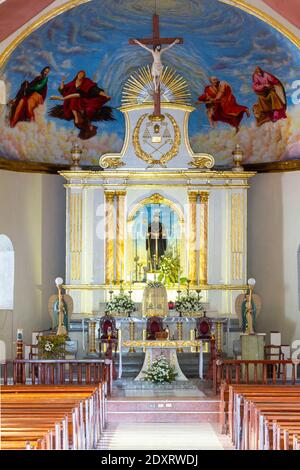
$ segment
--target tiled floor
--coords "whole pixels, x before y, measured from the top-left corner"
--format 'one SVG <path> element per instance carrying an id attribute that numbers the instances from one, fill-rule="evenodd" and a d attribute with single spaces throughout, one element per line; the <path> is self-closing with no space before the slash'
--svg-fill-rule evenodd
<path id="1" fill-rule="evenodd" d="M 120 423 L 116 424 L 110 424 L 104 434 L 99 444 L 99 449 L 116 450 L 213 450 L 222 450 L 230 448 L 230 444 L 223 437 L 218 434 L 213 425 L 206 423 L 134 423 L 123 424 Z"/>

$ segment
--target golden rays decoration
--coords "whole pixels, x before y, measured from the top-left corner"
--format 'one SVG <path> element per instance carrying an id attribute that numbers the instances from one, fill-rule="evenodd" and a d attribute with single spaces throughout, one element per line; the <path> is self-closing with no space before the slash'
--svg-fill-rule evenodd
<path id="1" fill-rule="evenodd" d="M 151 74 L 150 66 L 148 65 L 140 68 L 130 76 L 124 86 L 122 96 L 122 106 L 136 105 L 148 103 L 152 103 L 153 101 L 154 88 L 153 81 Z M 166 66 L 163 70 L 161 78 L 161 102 L 172 103 L 183 105 L 190 105 L 190 98 L 191 96 L 188 90 L 188 86 L 186 80 L 182 77 L 174 70 Z"/>

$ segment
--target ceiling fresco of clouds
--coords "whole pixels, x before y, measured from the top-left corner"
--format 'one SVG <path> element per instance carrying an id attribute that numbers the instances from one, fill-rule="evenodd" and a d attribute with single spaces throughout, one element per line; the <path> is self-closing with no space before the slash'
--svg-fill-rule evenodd
<path id="1" fill-rule="evenodd" d="M 128 45 L 128 38 L 151 36 L 154 0 L 94 0 L 59 15 L 35 31 L 17 47 L 0 73 L 0 77 L 6 80 L 10 102 L 0 116 L 2 138 L 0 142 L 0 155 L 8 159 L 55 163 L 69 162 L 70 141 L 75 134 L 83 139 L 86 150 L 83 164 L 96 165 L 101 153 L 121 150 L 124 137 L 124 118 L 118 108 L 121 104 L 122 88 L 132 73 L 152 62 L 148 52 L 139 47 Z M 215 0 L 166 0 L 159 3 L 160 31 L 163 37 L 183 37 L 185 44 L 174 47 L 163 56 L 163 64 L 176 70 L 187 81 L 193 105 L 199 100 L 189 120 L 189 137 L 194 151 L 213 153 L 217 165 L 230 165 L 232 148 L 238 143 L 244 148 L 246 161 L 250 163 L 300 159 L 300 105 L 295 102 L 294 82 L 300 78 L 300 61 L 298 48 L 269 25 L 238 9 Z M 85 99 L 89 109 L 82 130 L 81 109 L 72 108 L 74 103 L 70 100 L 67 112 L 58 100 L 49 100 L 62 94 L 61 80 L 73 94 L 78 71 L 85 71 Z M 210 81 L 210 77 L 215 77 L 215 86 Z M 42 73 L 46 66 L 51 67 Z"/>

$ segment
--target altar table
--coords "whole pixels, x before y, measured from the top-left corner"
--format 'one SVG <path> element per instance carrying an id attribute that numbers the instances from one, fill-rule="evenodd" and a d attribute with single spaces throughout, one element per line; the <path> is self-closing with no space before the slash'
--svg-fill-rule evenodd
<path id="1" fill-rule="evenodd" d="M 176 374 L 177 372 L 176 381 L 186 381 L 188 380 L 182 371 L 178 362 L 177 349 L 188 348 L 192 347 L 199 348 L 199 378 L 203 379 L 203 345 L 201 340 L 186 340 L 188 341 L 180 340 L 130 340 L 128 341 L 123 341 L 122 346 L 126 347 L 141 348 L 145 348 L 146 351 L 143 365 L 141 370 L 135 379 L 136 380 L 144 380 L 145 376 L 143 372 L 146 372 L 156 358 L 160 355 L 164 355 L 175 368 Z M 119 379 L 120 375 L 121 371 L 119 371 Z M 121 349 L 120 351 L 120 358 L 121 356 Z"/>

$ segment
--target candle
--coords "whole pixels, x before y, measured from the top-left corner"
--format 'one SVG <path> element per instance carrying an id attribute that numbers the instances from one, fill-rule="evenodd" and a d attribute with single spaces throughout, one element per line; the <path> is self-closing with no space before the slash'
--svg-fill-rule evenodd
<path id="1" fill-rule="evenodd" d="M 179 267 L 178 274 L 178 290 L 180 290 L 180 269 Z"/>
<path id="2" fill-rule="evenodd" d="M 85 350 L 85 338 L 84 334 L 85 336 L 84 325 L 84 319 L 82 319 L 82 348 L 84 352 Z"/>

